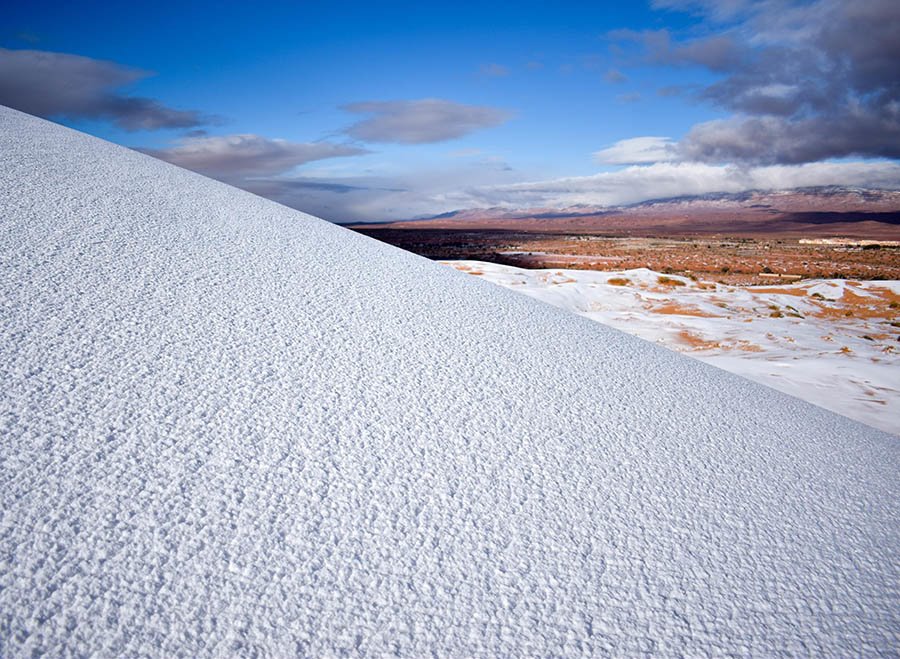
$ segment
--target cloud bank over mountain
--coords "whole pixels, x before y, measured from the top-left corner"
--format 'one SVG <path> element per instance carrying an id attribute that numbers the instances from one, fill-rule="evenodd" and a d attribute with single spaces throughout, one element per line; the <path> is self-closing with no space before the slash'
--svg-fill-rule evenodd
<path id="1" fill-rule="evenodd" d="M 620 170 L 581 177 L 572 177 L 484 188 L 473 192 L 473 205 L 523 207 L 566 207 L 575 205 L 612 206 L 654 199 L 719 192 L 736 192 L 836 185 L 848 185 L 900 190 L 900 163 L 841 163 L 823 162 L 800 165 L 775 165 L 755 167 L 688 162 L 660 162 L 643 166 L 631 166 Z"/>

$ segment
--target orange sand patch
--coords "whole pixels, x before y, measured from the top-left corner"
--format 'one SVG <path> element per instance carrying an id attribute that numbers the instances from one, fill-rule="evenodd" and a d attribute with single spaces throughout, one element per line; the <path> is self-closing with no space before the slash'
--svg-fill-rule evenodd
<path id="1" fill-rule="evenodd" d="M 757 287 L 749 287 L 750 290 L 755 293 L 787 295 L 798 297 L 806 297 L 808 293 L 805 289 L 799 288 Z"/>
<path id="2" fill-rule="evenodd" d="M 893 303 L 896 304 L 900 304 L 900 296 L 889 289 L 878 287 L 873 287 L 866 289 L 869 294 L 870 293 L 885 301 L 889 304 Z"/>
<path id="3" fill-rule="evenodd" d="M 683 306 L 673 302 L 656 307 L 652 307 L 651 311 L 658 313 L 669 315 L 677 315 L 708 318 L 720 317 L 695 307 Z"/>
<path id="4" fill-rule="evenodd" d="M 871 304 L 874 302 L 872 297 L 856 294 L 853 290 L 846 288 L 840 301 L 846 304 L 852 304 L 856 305 L 863 304 Z"/>
<path id="5" fill-rule="evenodd" d="M 866 291 L 871 295 L 862 295 L 846 288 L 842 296 L 836 300 L 820 300 L 816 298 L 809 298 L 817 308 L 810 315 L 824 319 L 841 319 L 850 318 L 870 320 L 876 320 L 880 319 L 889 321 L 899 315 L 896 308 L 891 309 L 891 304 L 900 305 L 900 297 L 889 289 L 872 287 Z"/>
<path id="6" fill-rule="evenodd" d="M 734 345 L 737 349 L 742 351 L 747 352 L 759 353 L 765 351 L 762 347 L 758 345 L 745 340 L 740 340 Z"/>
<path id="7" fill-rule="evenodd" d="M 464 273 L 478 276 L 479 275 L 484 275 L 484 272 L 473 267 L 467 264 L 453 263 L 448 263 L 453 267 L 459 271 Z"/>
<path id="8" fill-rule="evenodd" d="M 874 399 L 865 402 L 878 403 L 876 404 L 886 405 L 887 401 L 880 399 L 873 398 L 880 394 L 874 391 L 867 390 L 863 392 L 866 395 Z"/>
<path id="9" fill-rule="evenodd" d="M 540 275 L 539 279 L 544 283 L 552 285 L 571 283 L 576 283 L 575 279 L 566 276 L 560 272 L 553 273 Z"/>
<path id="10" fill-rule="evenodd" d="M 679 331 L 678 337 L 681 341 L 695 350 L 707 350 L 719 348 L 721 347 L 719 342 L 715 341 L 707 341 L 697 336 L 686 330 Z"/>
<path id="11" fill-rule="evenodd" d="M 850 318 L 870 320 L 876 319 L 885 320 L 890 320 L 897 316 L 896 311 L 888 309 L 885 305 L 879 305 L 881 308 L 871 306 L 870 304 L 842 304 L 828 307 L 817 305 L 817 310 L 810 313 L 812 316 L 825 319 L 841 319 Z"/>

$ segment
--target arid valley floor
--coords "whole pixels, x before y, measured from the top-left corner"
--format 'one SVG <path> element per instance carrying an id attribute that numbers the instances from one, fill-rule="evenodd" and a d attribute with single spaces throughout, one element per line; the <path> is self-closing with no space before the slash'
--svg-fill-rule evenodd
<path id="1" fill-rule="evenodd" d="M 363 233 L 429 258 L 441 260 L 475 260 L 527 268 L 559 268 L 608 271 L 642 267 L 668 274 L 679 274 L 728 284 L 749 285 L 813 278 L 881 279 L 900 280 L 900 242 L 893 240 L 867 242 L 859 238 L 836 239 L 770 236 L 750 237 L 717 236 L 681 237 L 612 236 L 584 233 L 559 233 L 482 229 L 473 230 L 392 228 L 377 225 L 356 229 Z"/>

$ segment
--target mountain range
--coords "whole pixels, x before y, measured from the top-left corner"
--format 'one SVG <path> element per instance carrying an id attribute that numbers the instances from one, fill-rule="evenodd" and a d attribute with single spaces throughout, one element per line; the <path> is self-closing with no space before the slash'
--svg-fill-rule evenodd
<path id="1" fill-rule="evenodd" d="M 718 234 L 741 235 L 779 235 L 795 237 L 843 237 L 898 240 L 900 236 L 900 191 L 831 186 L 783 190 L 709 194 L 652 200 L 626 206 L 608 207 L 575 206 L 562 209 L 535 208 L 527 209 L 493 208 L 460 210 L 431 217 L 384 223 L 376 226 L 395 229 L 483 229 L 571 233 L 578 232 L 614 235 L 661 235 L 684 236 Z M 370 224 L 357 227 L 374 228 Z"/>

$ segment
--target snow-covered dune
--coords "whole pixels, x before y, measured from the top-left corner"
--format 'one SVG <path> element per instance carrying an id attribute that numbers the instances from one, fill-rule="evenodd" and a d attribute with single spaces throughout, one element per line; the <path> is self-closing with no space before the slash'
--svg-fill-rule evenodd
<path id="1" fill-rule="evenodd" d="M 872 655 L 896 653 L 900 623 L 898 560 L 898 439 L 598 324 L 145 156 L 4 108 L 0 125 L 0 656 L 62 655 L 137 656 L 398 654 L 403 655 Z"/>

